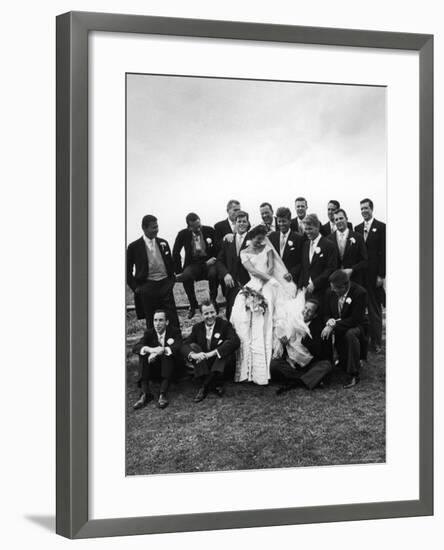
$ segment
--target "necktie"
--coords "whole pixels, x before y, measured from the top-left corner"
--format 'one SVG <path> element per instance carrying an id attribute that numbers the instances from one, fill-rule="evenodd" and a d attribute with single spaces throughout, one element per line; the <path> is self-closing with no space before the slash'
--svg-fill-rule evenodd
<path id="1" fill-rule="evenodd" d="M 238 234 L 236 234 L 236 253 L 238 257 L 240 253 L 240 249 L 242 245 L 242 236 Z"/>
<path id="2" fill-rule="evenodd" d="M 341 260 L 342 260 L 344 255 L 346 243 L 346 239 L 344 238 L 344 234 L 340 233 L 338 233 L 339 237 L 339 251 Z"/>
<path id="3" fill-rule="evenodd" d="M 345 300 L 345 295 L 344 295 L 340 297 L 338 301 L 338 308 L 339 316 L 341 316 L 344 302 Z"/>
<path id="4" fill-rule="evenodd" d="M 284 233 L 281 233 L 280 248 L 280 255 L 282 258 L 286 243 L 286 237 Z"/>
<path id="5" fill-rule="evenodd" d="M 313 258 L 315 246 L 314 245 L 314 241 L 310 241 L 310 246 L 309 255 L 310 263 L 311 263 Z"/>
<path id="6" fill-rule="evenodd" d="M 365 222 L 364 231 L 364 241 L 366 241 L 368 236 L 369 229 L 369 225 L 368 222 Z"/>

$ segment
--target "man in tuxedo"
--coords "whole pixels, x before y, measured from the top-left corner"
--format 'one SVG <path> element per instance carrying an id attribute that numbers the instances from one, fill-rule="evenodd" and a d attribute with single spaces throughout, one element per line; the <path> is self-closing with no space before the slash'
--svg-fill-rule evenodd
<path id="1" fill-rule="evenodd" d="M 340 205 L 339 201 L 335 200 L 330 200 L 327 206 L 328 218 L 328 222 L 321 226 L 321 230 L 320 231 L 323 236 L 327 236 L 333 233 L 337 229 L 334 218 L 335 214 L 339 209 Z M 347 227 L 351 230 L 353 230 L 353 225 L 349 222 L 347 222 Z"/>
<path id="2" fill-rule="evenodd" d="M 221 398 L 224 392 L 223 383 L 223 376 L 225 369 L 234 359 L 234 353 L 240 345 L 240 341 L 230 322 L 218 317 L 213 303 L 208 300 L 203 302 L 200 307 L 202 322 L 194 325 L 190 334 L 184 341 L 183 350 L 184 357 L 194 366 L 194 375 L 199 385 L 199 389 L 194 399 L 196 403 L 202 401 L 207 395 L 212 388 Z"/>
<path id="3" fill-rule="evenodd" d="M 241 287 L 249 281 L 250 277 L 247 271 L 243 266 L 240 257 L 240 251 L 246 247 L 247 237 L 247 231 L 249 227 L 249 214 L 243 211 L 238 211 L 235 216 L 235 228 L 233 240 L 223 240 L 218 255 L 216 265 L 219 279 L 224 282 L 226 301 L 226 317 L 229 321 L 233 304 L 236 296 Z"/>
<path id="4" fill-rule="evenodd" d="M 365 271 L 367 267 L 367 261 L 368 257 L 365 243 L 361 234 L 353 231 L 349 228 L 347 214 L 343 209 L 338 209 L 334 215 L 335 225 L 337 229 L 327 237 L 335 244 L 338 260 L 337 268 L 345 271 L 349 277 L 351 281 L 358 283 L 362 286 L 364 283 Z"/>
<path id="5" fill-rule="evenodd" d="M 147 328 L 152 328 L 152 322 L 154 311 L 160 307 L 168 311 L 171 324 L 180 327 L 173 293 L 173 288 L 175 283 L 174 266 L 168 241 L 157 237 L 159 230 L 157 218 L 152 215 L 145 215 L 142 220 L 143 236 L 129 245 L 127 251 L 127 283 L 134 293 L 134 300 L 137 318 L 141 319 L 145 318 Z"/>
<path id="6" fill-rule="evenodd" d="M 301 386 L 311 390 L 320 385 L 323 380 L 332 370 L 332 343 L 321 338 L 321 334 L 324 327 L 324 322 L 319 310 L 321 305 L 318 300 L 311 298 L 306 301 L 303 313 L 303 318 L 310 331 L 310 335 L 304 336 L 301 343 L 312 357 L 311 361 L 304 367 L 300 366 L 289 359 L 286 350 L 282 358 L 272 360 L 270 366 L 271 375 L 272 379 L 287 383 L 276 391 L 277 395 L 281 394 L 290 389 Z"/>
<path id="7" fill-rule="evenodd" d="M 180 231 L 177 236 L 173 248 L 173 258 L 175 266 L 176 276 L 176 282 L 182 282 L 189 301 L 190 306 L 188 317 L 190 319 L 194 316 L 198 305 L 195 293 L 194 282 L 198 280 L 208 280 L 210 296 L 211 300 L 216 301 L 218 283 L 216 265 L 217 249 L 215 241 L 215 231 L 212 227 L 206 226 L 202 226 L 199 216 L 194 213 L 189 213 L 186 217 L 187 228 Z M 181 250 L 185 249 L 185 257 L 182 267 Z"/>
<path id="8" fill-rule="evenodd" d="M 160 386 L 158 402 L 159 408 L 163 409 L 167 407 L 169 403 L 167 393 L 170 382 L 180 366 L 182 361 L 181 357 L 182 337 L 179 329 L 170 325 L 166 310 L 158 310 L 154 313 L 153 322 L 154 328 L 148 329 L 140 340 L 134 345 L 133 352 L 139 354 L 140 376 L 138 385 L 141 389 L 141 394 L 138 400 L 132 407 L 136 410 L 142 408 L 153 399 L 152 380 L 160 379 Z"/>
<path id="9" fill-rule="evenodd" d="M 330 289 L 326 294 L 325 307 L 325 315 L 326 323 L 321 335 L 321 339 L 328 340 L 334 336 L 334 345 L 339 355 L 339 364 L 347 373 L 349 380 L 343 388 L 350 388 L 358 384 L 360 373 L 360 359 L 365 356 L 366 348 L 368 321 L 366 317 L 367 293 L 365 289 L 356 283 L 350 282 L 347 273 L 342 270 L 337 270 L 329 277 Z"/>
<path id="10" fill-rule="evenodd" d="M 331 274 L 337 267 L 337 253 L 334 244 L 328 239 L 320 234 L 320 223 L 316 214 L 310 214 L 305 217 L 304 224 L 307 237 L 303 244 L 301 266 L 298 285 L 299 288 L 306 288 L 308 295 L 317 298 L 322 303 L 325 292 L 328 287 L 328 279 Z"/>
<path id="11" fill-rule="evenodd" d="M 288 281 L 293 280 L 297 284 L 301 267 L 302 246 L 304 241 L 303 237 L 290 229 L 291 223 L 291 212 L 289 208 L 285 207 L 278 207 L 276 214 L 278 230 L 269 234 L 269 239 L 282 259 L 288 271 L 285 277 Z"/>
<path id="12" fill-rule="evenodd" d="M 381 351 L 382 337 L 382 305 L 385 305 L 385 294 L 384 285 L 386 273 L 386 225 L 373 217 L 373 211 L 374 207 L 373 202 L 367 198 L 360 201 L 361 212 L 364 222 L 355 227 L 355 231 L 363 235 L 367 250 L 368 256 L 368 263 L 365 275 L 365 285 L 368 295 L 368 310 L 370 326 L 370 338 L 373 349 L 378 353 Z"/>
<path id="13" fill-rule="evenodd" d="M 303 197 L 297 197 L 295 200 L 296 217 L 291 220 L 291 230 L 303 236 L 304 240 L 306 239 L 304 227 L 304 221 L 307 214 L 307 209 L 308 205 L 307 200 Z"/>
<path id="14" fill-rule="evenodd" d="M 227 211 L 228 217 L 225 219 L 216 223 L 214 227 L 215 231 L 215 235 L 216 245 L 220 248 L 223 238 L 228 234 L 235 233 L 235 217 L 237 212 L 241 210 L 241 206 L 239 201 L 233 199 L 233 200 L 228 201 L 226 209 Z"/>
<path id="15" fill-rule="evenodd" d="M 273 209 L 270 203 L 264 201 L 260 206 L 260 213 L 263 225 L 267 228 L 267 234 L 277 230 L 277 223 L 276 218 L 274 215 Z"/>

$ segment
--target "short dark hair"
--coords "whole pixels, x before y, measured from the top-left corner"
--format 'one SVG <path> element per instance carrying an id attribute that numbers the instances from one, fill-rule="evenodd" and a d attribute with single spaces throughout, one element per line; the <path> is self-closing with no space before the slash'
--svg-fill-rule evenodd
<path id="1" fill-rule="evenodd" d="M 201 303 L 200 302 L 199 309 L 202 314 L 202 309 L 205 305 L 205 307 L 213 306 L 217 313 L 217 311 L 215 303 L 209 298 L 205 298 Z"/>
<path id="2" fill-rule="evenodd" d="M 169 315 L 167 311 L 168 310 L 162 309 L 156 309 L 153 314 L 153 318 L 156 313 L 164 313 L 165 315 L 165 319 L 168 320 L 169 320 Z"/>
<path id="3" fill-rule="evenodd" d="M 347 284 L 349 281 L 349 277 L 347 273 L 343 270 L 339 269 L 336 269 L 329 277 L 329 282 L 331 283 L 335 286 L 341 286 Z"/>
<path id="4" fill-rule="evenodd" d="M 342 212 L 347 220 L 348 220 L 348 217 L 344 209 L 340 208 L 339 208 L 334 212 L 334 216 L 335 215 L 341 212 Z"/>
<path id="5" fill-rule="evenodd" d="M 237 219 L 241 217 L 246 217 L 248 221 L 249 219 L 249 214 L 247 212 L 240 210 L 236 212 L 235 217 L 235 221 L 237 221 Z"/>
<path id="6" fill-rule="evenodd" d="M 291 212 L 289 208 L 285 207 L 279 207 L 276 212 L 276 217 L 291 219 Z"/>
<path id="7" fill-rule="evenodd" d="M 314 298 L 310 298 L 306 300 L 306 304 L 309 303 L 313 303 L 316 307 L 316 311 L 318 311 L 320 306 L 320 301 L 318 299 Z"/>
<path id="8" fill-rule="evenodd" d="M 267 206 L 273 211 L 273 209 L 272 205 L 268 202 L 262 202 L 264 203 L 260 204 L 260 208 Z"/>
<path id="9" fill-rule="evenodd" d="M 360 200 L 360 205 L 367 202 L 372 210 L 374 209 L 374 205 L 372 200 L 368 198 L 367 198 Z"/>
<path id="10" fill-rule="evenodd" d="M 263 225 L 261 224 L 252 228 L 248 234 L 248 237 L 251 239 L 255 238 L 258 235 L 263 234 L 261 235 L 266 235 L 268 231 L 267 232 L 267 228 Z"/>
<path id="11" fill-rule="evenodd" d="M 192 212 L 190 213 L 188 213 L 185 219 L 186 219 L 187 226 L 188 224 L 194 222 L 200 219 L 198 215 L 196 213 Z"/>
<path id="12" fill-rule="evenodd" d="M 336 209 L 339 209 L 340 207 L 340 202 L 336 200 L 332 199 L 334 200 L 329 200 L 328 203 L 329 205 L 330 203 L 334 205 Z"/>
<path id="13" fill-rule="evenodd" d="M 148 215 L 150 214 L 143 216 L 141 225 L 143 229 L 144 228 L 147 228 L 150 224 L 158 221 L 156 217 L 153 215 Z"/>
<path id="14" fill-rule="evenodd" d="M 304 201 L 306 205 L 308 204 L 306 199 L 303 197 L 297 197 L 295 200 L 295 202 L 300 201 Z"/>
<path id="15" fill-rule="evenodd" d="M 304 225 L 312 225 L 317 227 L 320 228 L 320 221 L 317 215 L 318 214 L 313 213 L 312 214 L 308 214 L 303 221 Z"/>
<path id="16" fill-rule="evenodd" d="M 232 199 L 233 200 L 229 200 L 226 207 L 227 211 L 234 205 L 240 205 L 240 202 L 238 200 Z"/>

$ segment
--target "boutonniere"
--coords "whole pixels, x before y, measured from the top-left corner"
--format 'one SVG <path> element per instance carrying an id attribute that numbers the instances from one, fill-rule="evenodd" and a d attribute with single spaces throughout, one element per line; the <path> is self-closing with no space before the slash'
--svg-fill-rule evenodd
<path id="1" fill-rule="evenodd" d="M 290 240 L 288 240 L 287 243 L 291 248 L 293 246 L 293 242 Z"/>
<path id="2" fill-rule="evenodd" d="M 315 249 L 315 253 L 318 254 L 320 254 L 321 250 L 319 246 L 318 245 Z"/>
<path id="3" fill-rule="evenodd" d="M 169 345 L 172 345 L 174 343 L 174 339 L 173 338 L 169 338 L 167 341 L 168 346 Z"/>
<path id="4" fill-rule="evenodd" d="M 323 254 L 319 254 L 321 255 L 318 257 L 322 258 L 323 256 Z"/>
<path id="5" fill-rule="evenodd" d="M 352 303 L 352 299 L 349 297 L 347 297 L 345 301 L 345 303 L 350 304 Z"/>
<path id="6" fill-rule="evenodd" d="M 353 237 L 352 236 L 349 240 L 351 244 L 355 244 L 356 242 L 355 238 Z"/>
<path id="7" fill-rule="evenodd" d="M 212 243 L 212 239 L 209 237 L 207 237 L 206 240 L 207 243 L 210 244 Z"/>
<path id="8" fill-rule="evenodd" d="M 372 231 L 375 232 L 377 231 L 377 228 L 373 228 Z"/>
<path id="9" fill-rule="evenodd" d="M 246 242 L 246 246 L 250 246 L 251 242 L 251 240 L 247 240 Z"/>
<path id="10" fill-rule="evenodd" d="M 214 336 L 214 338 L 220 338 L 220 333 L 215 333 Z"/>

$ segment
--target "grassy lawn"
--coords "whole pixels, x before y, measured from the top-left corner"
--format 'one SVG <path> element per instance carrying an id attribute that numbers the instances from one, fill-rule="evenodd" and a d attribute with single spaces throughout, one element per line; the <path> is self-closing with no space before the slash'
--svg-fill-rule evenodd
<path id="1" fill-rule="evenodd" d="M 346 391 L 342 387 L 344 380 L 342 372 L 334 371 L 328 387 L 310 392 L 300 387 L 280 396 L 275 395 L 276 385 L 258 386 L 252 384 L 227 382 L 225 396 L 220 398 L 212 394 L 198 404 L 192 403 L 196 388 L 192 380 L 183 380 L 172 386 L 169 392 L 170 406 L 163 410 L 158 409 L 154 400 L 141 410 L 135 411 L 131 407 L 140 393 L 136 386 L 138 365 L 137 357 L 130 352 L 133 342 L 143 334 L 144 322 L 136 321 L 134 312 L 129 312 L 127 322 L 127 410 L 126 475 L 233 470 L 385 462 L 385 352 L 378 355 L 369 354 L 368 361 L 362 372 L 360 385 Z M 184 336 L 190 331 L 191 323 L 186 318 L 187 310 L 178 312 Z M 181 285 L 175 285 L 176 304 L 187 304 Z M 197 285 L 198 300 L 207 292 L 207 284 L 202 282 Z M 132 303 L 132 295 L 128 294 L 128 303 Z M 194 323 L 200 319 L 197 314 Z"/>

